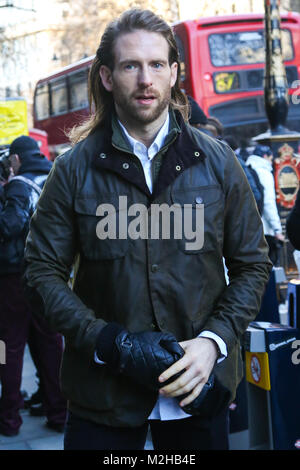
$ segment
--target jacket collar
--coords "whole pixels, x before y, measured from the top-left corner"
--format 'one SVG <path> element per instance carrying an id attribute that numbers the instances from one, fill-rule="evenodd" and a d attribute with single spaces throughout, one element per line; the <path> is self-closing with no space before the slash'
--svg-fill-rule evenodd
<path id="1" fill-rule="evenodd" d="M 198 143 L 185 123 L 180 113 L 177 111 L 170 110 L 170 129 L 162 149 L 160 150 L 163 154 L 162 163 L 159 174 L 153 188 L 153 193 L 151 194 L 146 183 L 143 171 L 136 161 L 136 157 L 132 153 L 129 143 L 117 122 L 117 117 L 113 114 L 110 122 L 106 122 L 103 129 L 104 137 L 98 151 L 93 157 L 93 166 L 100 171 L 108 171 L 113 172 L 137 187 L 152 200 L 158 197 L 160 193 L 168 187 L 183 171 L 205 159 L 205 155 Z"/>
<path id="2" fill-rule="evenodd" d="M 158 197 L 161 192 L 167 187 L 180 175 L 186 170 L 204 160 L 206 156 L 200 147 L 199 143 L 195 138 L 190 130 L 190 126 L 185 123 L 180 112 L 175 112 L 174 117 L 178 124 L 180 130 L 177 135 L 174 141 L 170 143 L 166 142 L 166 150 L 162 160 L 162 164 L 156 181 L 154 185 L 152 197 L 154 199 Z"/>

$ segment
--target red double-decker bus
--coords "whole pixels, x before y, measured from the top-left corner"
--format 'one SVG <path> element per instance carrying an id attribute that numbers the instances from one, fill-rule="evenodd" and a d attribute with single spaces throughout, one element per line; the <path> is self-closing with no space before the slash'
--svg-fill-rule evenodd
<path id="1" fill-rule="evenodd" d="M 52 159 L 69 147 L 69 144 L 65 132 L 72 127 L 88 117 L 89 113 L 88 92 L 88 73 L 94 56 L 92 56 L 65 67 L 50 75 L 39 80 L 36 85 L 34 97 L 34 127 L 47 132 L 50 154 Z"/>
<path id="2" fill-rule="evenodd" d="M 180 22 L 173 25 L 179 50 L 182 69 L 182 88 L 197 101 L 207 115 L 217 117 L 225 127 L 225 132 L 234 134 L 238 137 L 252 137 L 266 130 L 268 125 L 265 113 L 263 83 L 265 55 L 264 26 L 264 14 L 249 14 L 207 18 Z M 34 101 L 34 126 L 47 132 L 52 158 L 69 144 L 64 131 L 80 121 L 89 114 L 87 86 L 88 70 L 94 58 L 90 57 L 64 68 L 49 76 L 39 80 L 36 86 Z M 281 20 L 283 57 L 286 67 L 287 78 L 291 93 L 297 91 L 291 87 L 298 80 L 300 72 L 300 15 L 296 13 L 282 14 Z M 300 106 L 291 102 L 287 124 L 289 128 L 300 131 Z"/>
<path id="3" fill-rule="evenodd" d="M 252 137 L 266 130 L 268 126 L 264 104 L 264 85 L 263 81 L 265 61 L 264 14 L 248 14 L 206 18 L 201 18 L 197 20 L 181 22 L 173 26 L 180 52 L 182 73 L 182 85 L 186 93 L 194 97 L 206 114 L 218 118 L 224 126 L 227 132 L 240 136 Z M 283 59 L 285 63 L 288 85 L 291 93 L 296 92 L 292 86 L 298 79 L 300 71 L 300 15 L 296 13 L 281 14 L 282 46 Z M 300 107 L 291 101 L 289 110 L 287 127 L 300 131 Z"/>

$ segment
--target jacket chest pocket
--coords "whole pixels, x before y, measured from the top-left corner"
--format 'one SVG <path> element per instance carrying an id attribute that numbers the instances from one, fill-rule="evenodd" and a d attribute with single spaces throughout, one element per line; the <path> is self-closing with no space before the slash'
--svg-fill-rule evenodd
<path id="1" fill-rule="evenodd" d="M 79 237 L 79 241 L 82 253 L 88 260 L 109 260 L 121 258 L 125 256 L 128 250 L 127 223 L 127 209 L 124 204 L 119 206 L 120 201 L 118 196 L 109 194 L 107 197 L 101 197 L 102 202 L 95 198 L 76 198 L 74 206 L 76 217 L 76 221 Z"/>
<path id="2" fill-rule="evenodd" d="M 172 203 L 180 208 L 179 212 L 181 219 L 182 237 L 177 237 L 180 250 L 188 254 L 204 253 L 205 252 L 215 250 L 223 239 L 224 196 L 221 187 L 217 185 L 211 185 L 202 187 L 183 189 L 176 189 L 171 192 Z"/>

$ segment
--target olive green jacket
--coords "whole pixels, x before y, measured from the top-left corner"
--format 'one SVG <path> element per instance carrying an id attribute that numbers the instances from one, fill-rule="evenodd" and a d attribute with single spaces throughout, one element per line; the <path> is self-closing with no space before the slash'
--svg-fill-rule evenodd
<path id="1" fill-rule="evenodd" d="M 32 220 L 26 247 L 26 289 L 36 312 L 45 316 L 52 328 L 65 336 L 65 349 L 61 373 L 62 389 L 69 401 L 70 409 L 78 415 L 96 422 L 116 426 L 137 426 L 146 421 L 157 399 L 157 393 L 148 390 L 127 377 L 113 373 L 108 366 L 98 365 L 94 359 L 96 341 L 100 331 L 108 322 L 116 321 L 132 332 L 156 329 L 173 333 L 179 341 L 195 338 L 202 330 L 209 330 L 220 336 L 227 345 L 228 357 L 215 367 L 217 376 L 233 397 L 242 374 L 239 340 L 249 324 L 258 313 L 263 292 L 271 268 L 261 222 L 252 193 L 242 169 L 230 148 L 184 123 L 178 114 L 176 120 L 171 112 L 171 130 L 154 163 L 157 169 L 153 193 L 149 192 L 140 162 L 130 151 L 119 128 L 109 122 L 56 160 L 45 186 Z M 204 232 L 204 245 L 188 249 L 189 235 L 182 230 L 182 237 L 168 239 L 151 237 L 134 239 L 124 235 L 124 219 L 129 224 L 135 219 L 126 212 L 125 200 L 128 208 L 136 203 L 146 206 L 149 226 L 153 217 L 153 204 L 165 204 L 181 208 L 188 203 L 194 226 L 201 220 Z M 110 204 L 115 208 L 116 234 L 121 224 L 122 237 L 114 239 L 99 239 L 99 224 L 107 215 L 98 208 L 103 204 Z M 73 289 L 68 284 L 70 272 L 77 259 Z M 230 282 L 227 286 L 224 273 L 223 256 L 226 262 Z M 195 218 L 204 207 L 204 220 Z M 127 197 L 119 207 L 119 196 Z"/>

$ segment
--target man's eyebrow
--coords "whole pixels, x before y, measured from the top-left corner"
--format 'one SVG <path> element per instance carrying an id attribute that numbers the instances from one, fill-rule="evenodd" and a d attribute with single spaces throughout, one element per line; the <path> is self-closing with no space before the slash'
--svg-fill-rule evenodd
<path id="1" fill-rule="evenodd" d="M 137 59 L 132 59 L 128 58 L 128 59 L 121 60 L 119 63 L 119 65 L 121 65 L 129 63 L 138 63 L 142 62 L 141 60 Z M 168 62 L 168 60 L 166 59 L 152 59 L 148 61 L 151 63 L 160 63 L 167 64 Z"/>
<path id="2" fill-rule="evenodd" d="M 168 60 L 166 59 L 153 59 L 149 62 L 157 63 L 161 63 L 166 64 L 168 63 Z"/>
<path id="3" fill-rule="evenodd" d="M 125 59 L 120 61 L 119 62 L 120 65 L 125 64 L 130 62 L 131 63 L 137 63 L 140 61 L 136 59 L 132 59 L 128 58 L 129 59 Z"/>

